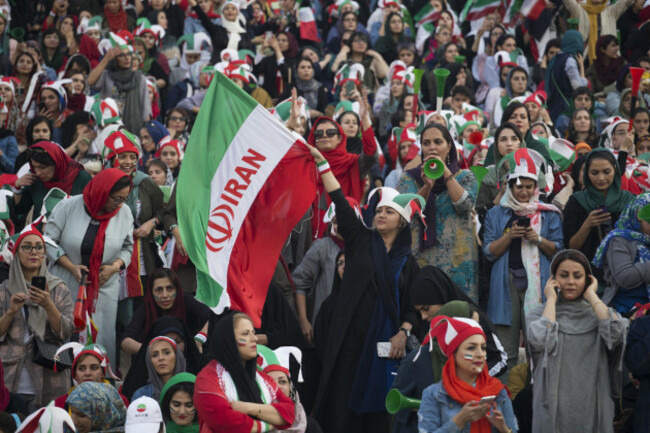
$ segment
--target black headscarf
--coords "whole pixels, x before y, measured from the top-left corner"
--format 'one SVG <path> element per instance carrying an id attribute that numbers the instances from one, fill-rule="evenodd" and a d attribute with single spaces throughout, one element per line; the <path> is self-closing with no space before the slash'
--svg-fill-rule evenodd
<path id="1" fill-rule="evenodd" d="M 201 355 L 186 325 L 177 318 L 173 317 L 162 317 L 155 321 L 142 344 L 141 348 L 132 360 L 132 363 L 124 382 L 122 390 L 122 394 L 130 401 L 134 392 L 138 389 L 146 384 L 149 376 L 146 363 L 147 349 L 151 340 L 158 336 L 164 335 L 170 332 L 175 332 L 182 336 L 185 343 L 185 349 L 183 354 L 186 361 L 186 371 L 193 374 L 197 374 L 201 366 Z"/>
<path id="2" fill-rule="evenodd" d="M 208 335 L 207 349 L 205 355 L 207 359 L 218 361 L 226 370 L 231 376 L 236 387 L 239 401 L 258 403 L 262 403 L 260 392 L 257 384 L 255 380 L 257 364 L 256 358 L 243 363 L 239 353 L 238 346 L 235 339 L 233 318 L 236 311 L 232 313 L 224 316 L 217 321 L 211 328 Z"/>
<path id="3" fill-rule="evenodd" d="M 62 135 L 61 144 L 63 148 L 67 148 L 71 146 L 73 142 L 76 133 L 76 129 L 78 125 L 83 124 L 90 125 L 90 114 L 85 111 L 78 111 L 68 116 L 61 126 L 62 131 Z"/>
<path id="4" fill-rule="evenodd" d="M 475 304 L 452 280 L 446 273 L 439 268 L 434 266 L 424 266 L 419 272 L 411 287 L 411 303 L 414 305 L 443 305 L 451 301 L 457 300 L 467 302 L 474 306 Z"/>

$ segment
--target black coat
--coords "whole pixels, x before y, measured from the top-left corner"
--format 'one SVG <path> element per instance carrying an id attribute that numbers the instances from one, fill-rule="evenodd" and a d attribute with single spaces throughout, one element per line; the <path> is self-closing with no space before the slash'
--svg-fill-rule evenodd
<path id="1" fill-rule="evenodd" d="M 634 432 L 646 432 L 650 431 L 650 316 L 643 316 L 632 321 L 629 330 L 624 357 L 625 363 L 634 377 L 640 381 L 634 412 Z"/>
<path id="2" fill-rule="evenodd" d="M 217 25 L 212 22 L 201 8 L 197 5 L 193 9 L 197 14 L 202 24 L 210 36 L 212 44 L 212 50 L 211 63 L 216 63 L 220 61 L 220 57 L 221 51 L 227 48 L 229 38 L 227 30 L 220 25 Z M 251 44 L 250 39 L 247 33 L 241 33 L 240 35 L 241 39 L 238 45 L 238 50 L 245 49 L 255 49 Z"/>
<path id="3" fill-rule="evenodd" d="M 346 266 L 341 286 L 333 303 L 331 317 L 317 399 L 314 408 L 315 415 L 321 424 L 327 421 L 328 415 L 327 401 L 336 376 L 340 376 L 340 372 L 334 371 L 341 358 L 345 340 L 349 345 L 350 338 L 358 338 L 358 345 L 363 347 L 369 324 L 359 320 L 360 316 L 370 317 L 379 289 L 371 254 L 371 241 L 372 231 L 364 226 L 348 203 L 341 189 L 331 192 L 330 196 L 336 207 L 339 232 L 345 241 Z M 407 322 L 413 325 L 415 332 L 419 317 L 410 302 L 409 288 L 419 269 L 415 259 L 410 255 L 399 278 L 400 307 L 399 316 L 400 323 Z M 336 395 L 337 400 L 347 402 L 349 395 Z M 350 359 L 350 354 L 346 353 L 346 359 Z M 410 230 L 408 226 L 402 230 Z"/>

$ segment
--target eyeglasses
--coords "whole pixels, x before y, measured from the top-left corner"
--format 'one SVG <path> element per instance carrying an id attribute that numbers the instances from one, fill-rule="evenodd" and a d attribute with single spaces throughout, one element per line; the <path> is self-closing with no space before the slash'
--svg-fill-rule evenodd
<path id="1" fill-rule="evenodd" d="M 339 135 L 339 131 L 337 129 L 331 128 L 333 129 L 322 130 L 318 130 L 314 131 L 314 135 L 315 139 L 322 139 L 326 134 L 328 138 L 331 138 L 335 136 Z"/>
<path id="2" fill-rule="evenodd" d="M 620 131 L 615 132 L 614 135 L 622 137 L 622 136 L 626 136 L 627 135 L 627 131 L 623 130 L 618 130 Z"/>
<path id="3" fill-rule="evenodd" d="M 352 42 L 355 43 L 362 43 L 367 44 L 368 42 L 367 40 L 363 39 L 353 39 Z"/>
<path id="4" fill-rule="evenodd" d="M 44 249 L 45 249 L 44 245 L 40 244 L 36 244 L 38 245 L 21 245 L 21 250 L 25 253 L 30 253 L 35 250 L 38 253 L 43 253 Z"/>
<path id="5" fill-rule="evenodd" d="M 172 121 L 187 122 L 188 119 L 186 117 L 176 116 L 172 116 L 168 118 L 170 119 L 168 120 Z"/>
<path id="6" fill-rule="evenodd" d="M 117 197 L 109 196 L 112 200 L 115 205 L 118 205 L 123 203 L 129 198 L 127 197 L 125 198 L 121 197 Z"/>
<path id="7" fill-rule="evenodd" d="M 127 53 L 121 53 L 116 56 L 116 57 L 125 58 L 133 56 L 133 53 L 129 52 Z"/>

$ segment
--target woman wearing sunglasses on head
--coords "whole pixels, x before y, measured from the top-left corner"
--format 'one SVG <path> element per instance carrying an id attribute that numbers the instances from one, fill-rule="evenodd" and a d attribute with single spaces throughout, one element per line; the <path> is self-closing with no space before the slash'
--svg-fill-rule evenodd
<path id="1" fill-rule="evenodd" d="M 344 195 L 360 201 L 364 192 L 365 178 L 371 168 L 377 161 L 376 153 L 377 149 L 376 141 L 366 103 L 355 90 L 354 92 L 360 102 L 360 115 L 362 127 L 362 140 L 363 152 L 359 155 L 350 153 L 346 150 L 347 142 L 347 137 L 342 128 L 336 121 L 327 117 L 321 117 L 316 120 L 308 136 L 308 143 L 318 149 L 328 161 L 334 175 L 340 184 Z M 317 196 L 312 206 L 314 214 L 312 221 L 312 231 L 316 237 L 321 237 L 326 233 L 327 225 L 321 222 L 332 201 L 326 193 L 323 184 L 319 183 Z M 286 126 L 292 129 L 299 124 L 300 109 L 296 90 L 292 89 L 291 116 Z"/>

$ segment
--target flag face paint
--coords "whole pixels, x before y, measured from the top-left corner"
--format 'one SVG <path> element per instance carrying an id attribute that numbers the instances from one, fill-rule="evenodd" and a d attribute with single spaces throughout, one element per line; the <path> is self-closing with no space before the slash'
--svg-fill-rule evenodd
<path id="1" fill-rule="evenodd" d="M 469 360 L 470 360 L 470 361 L 474 359 L 474 355 L 470 354 L 465 354 L 464 357 L 464 359 Z"/>
<path id="2" fill-rule="evenodd" d="M 243 347 L 247 345 L 247 340 L 244 338 L 239 338 L 237 341 L 238 345 Z"/>

